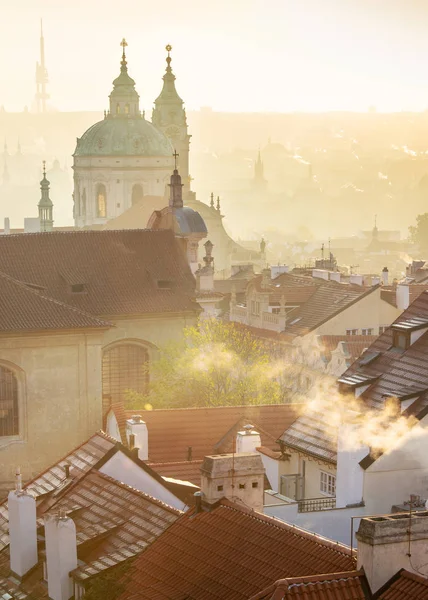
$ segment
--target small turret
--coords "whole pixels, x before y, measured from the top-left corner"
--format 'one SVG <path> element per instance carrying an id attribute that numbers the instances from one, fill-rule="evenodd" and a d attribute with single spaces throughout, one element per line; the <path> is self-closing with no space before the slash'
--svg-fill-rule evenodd
<path id="1" fill-rule="evenodd" d="M 120 44 L 122 48 L 122 56 L 120 74 L 113 82 L 113 90 L 110 95 L 110 112 L 106 115 L 108 118 L 115 117 L 133 117 L 140 116 L 139 103 L 139 96 L 135 88 L 135 81 L 129 76 L 128 72 L 125 49 L 128 45 L 124 37 Z"/>
<path id="2" fill-rule="evenodd" d="M 179 156 L 175 150 L 173 155 L 175 159 L 175 167 L 172 175 L 171 175 L 169 187 L 170 187 L 170 195 L 169 206 L 175 208 L 182 208 L 183 206 L 182 190 L 183 186 L 180 175 L 177 168 L 177 158 Z"/>
<path id="3" fill-rule="evenodd" d="M 43 232 L 52 231 L 53 227 L 53 204 L 49 196 L 50 184 L 46 177 L 46 163 L 47 162 L 43 161 L 43 177 L 40 183 L 41 193 L 41 198 L 38 204 L 39 217 L 40 223 L 40 230 Z"/>

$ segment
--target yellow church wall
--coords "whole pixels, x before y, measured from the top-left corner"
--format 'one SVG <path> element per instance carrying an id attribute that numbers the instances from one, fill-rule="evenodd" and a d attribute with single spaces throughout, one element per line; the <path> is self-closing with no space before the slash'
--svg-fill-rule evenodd
<path id="1" fill-rule="evenodd" d="M 33 335 L 0 338 L 0 364 L 15 371 L 19 387 L 20 433 L 16 438 L 0 438 L 0 493 L 11 487 L 16 467 L 20 466 L 24 481 L 33 477 L 81 443 L 101 427 L 101 349 L 103 332 L 92 333 L 81 333 Z"/>

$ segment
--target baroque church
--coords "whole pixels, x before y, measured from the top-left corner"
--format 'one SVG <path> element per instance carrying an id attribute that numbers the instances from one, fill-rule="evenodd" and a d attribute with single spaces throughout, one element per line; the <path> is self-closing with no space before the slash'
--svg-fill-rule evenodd
<path id="1" fill-rule="evenodd" d="M 122 214 L 146 197 L 166 198 L 166 190 L 174 165 L 174 153 L 178 153 L 180 173 L 184 182 L 183 194 L 185 199 L 189 191 L 189 141 L 186 114 L 175 87 L 175 77 L 171 67 L 170 44 L 166 48 L 168 53 L 162 91 L 155 101 L 151 122 L 146 119 L 145 112 L 140 111 L 138 94 L 135 88 L 135 81 L 129 76 L 125 50 L 127 43 L 122 39 L 122 57 L 119 76 L 113 81 L 113 89 L 109 97 L 109 110 L 105 112 L 103 120 L 93 125 L 78 139 L 73 157 L 74 183 L 74 216 L 76 226 L 80 228 L 101 226 Z"/>

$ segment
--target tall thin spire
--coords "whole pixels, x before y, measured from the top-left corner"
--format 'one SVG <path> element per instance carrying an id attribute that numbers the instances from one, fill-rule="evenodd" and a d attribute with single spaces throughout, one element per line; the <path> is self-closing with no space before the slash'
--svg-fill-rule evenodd
<path id="1" fill-rule="evenodd" d="M 40 227 L 42 232 L 52 231 L 53 227 L 53 204 L 50 198 L 49 192 L 50 190 L 50 183 L 46 177 L 46 161 L 43 161 L 43 177 L 40 182 L 41 194 L 41 198 L 38 204 Z"/>
<path id="2" fill-rule="evenodd" d="M 48 82 L 48 75 L 45 63 L 45 53 L 43 29 L 43 23 L 41 18 L 40 23 L 40 62 L 36 62 L 36 98 L 37 112 L 42 113 L 46 112 L 46 102 L 49 97 L 46 90 L 46 86 Z"/>
<path id="3" fill-rule="evenodd" d="M 110 110 L 106 117 L 137 117 L 141 116 L 139 108 L 139 96 L 135 88 L 135 81 L 129 76 L 126 57 L 126 50 L 128 43 L 124 37 L 120 43 L 122 51 L 120 66 L 120 74 L 113 82 L 113 89 L 110 95 Z"/>
<path id="4" fill-rule="evenodd" d="M 176 78 L 172 70 L 171 65 L 172 58 L 171 57 L 172 46 L 168 43 L 165 48 L 167 52 L 166 62 L 167 64 L 166 71 L 163 77 L 163 87 L 161 92 L 157 99 L 155 100 L 155 104 L 162 100 L 168 102 L 177 103 L 181 106 L 183 103 L 176 90 L 175 85 L 175 80 Z"/>

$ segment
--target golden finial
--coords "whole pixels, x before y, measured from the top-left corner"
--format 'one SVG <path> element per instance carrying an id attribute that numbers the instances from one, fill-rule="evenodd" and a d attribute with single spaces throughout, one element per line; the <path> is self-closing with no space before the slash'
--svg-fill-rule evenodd
<path id="1" fill-rule="evenodd" d="M 122 64 L 125 64 L 126 66 L 126 58 L 125 49 L 128 45 L 125 38 L 123 38 L 120 44 L 123 50 L 122 57 Z"/>
<path id="2" fill-rule="evenodd" d="M 43 175 L 45 178 L 46 174 L 46 162 L 44 159 L 42 163 L 43 165 Z"/>
<path id="3" fill-rule="evenodd" d="M 170 53 L 172 49 L 172 46 L 169 44 L 167 44 L 165 48 L 166 49 L 168 53 L 168 58 L 170 55 Z"/>

